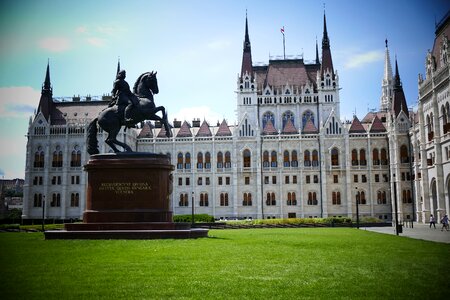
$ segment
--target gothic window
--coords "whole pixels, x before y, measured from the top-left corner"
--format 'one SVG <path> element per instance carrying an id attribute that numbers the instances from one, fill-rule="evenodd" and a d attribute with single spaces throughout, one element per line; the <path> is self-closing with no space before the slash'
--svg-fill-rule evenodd
<path id="1" fill-rule="evenodd" d="M 272 112 L 267 112 L 263 114 L 263 121 L 262 119 L 263 128 L 265 128 L 268 121 L 270 120 L 272 122 L 273 126 L 275 126 L 275 122 L 274 115 Z"/>
<path id="2" fill-rule="evenodd" d="M 366 158 L 366 154 L 365 149 L 360 149 L 360 165 L 366 165 L 367 163 Z"/>
<path id="3" fill-rule="evenodd" d="M 217 168 L 223 168 L 223 153 L 219 151 L 217 154 Z"/>
<path id="4" fill-rule="evenodd" d="M 289 155 L 289 151 L 285 150 L 283 153 L 283 166 L 285 167 L 289 167 L 290 165 Z"/>
<path id="5" fill-rule="evenodd" d="M 380 154 L 381 158 L 381 163 L 382 165 L 386 165 L 388 164 L 387 153 L 386 149 L 384 148 L 382 148 L 380 152 L 381 156 Z"/>
<path id="6" fill-rule="evenodd" d="M 373 149 L 372 157 L 373 165 L 380 165 L 379 151 L 376 147 L 375 149 Z"/>
<path id="7" fill-rule="evenodd" d="M 309 110 L 307 110 L 307 111 L 303 113 L 302 118 L 302 128 L 304 128 L 308 120 L 311 120 L 314 124 L 314 114 Z"/>
<path id="8" fill-rule="evenodd" d="M 34 198 L 33 205 L 35 207 L 42 207 L 42 198 L 43 198 L 42 194 L 34 194 Z"/>
<path id="9" fill-rule="evenodd" d="M 402 191 L 402 202 L 405 203 L 412 203 L 411 191 L 406 189 Z"/>
<path id="10" fill-rule="evenodd" d="M 276 151 L 272 151 L 271 154 L 271 167 L 277 167 L 277 153 Z"/>
<path id="11" fill-rule="evenodd" d="M 202 169 L 203 167 L 203 156 L 202 152 L 199 152 L 197 155 L 197 169 Z"/>
<path id="12" fill-rule="evenodd" d="M 304 166 L 311 166 L 311 162 L 310 151 L 308 150 L 307 149 L 304 153 Z"/>
<path id="13" fill-rule="evenodd" d="M 291 166 L 294 167 L 298 167 L 298 163 L 297 152 L 298 151 L 294 150 L 291 153 Z"/>
<path id="14" fill-rule="evenodd" d="M 79 193 L 71 193 L 71 202 L 70 206 L 73 207 L 78 207 L 79 205 Z"/>
<path id="15" fill-rule="evenodd" d="M 312 153 L 312 166 L 318 167 L 316 166 L 320 165 L 318 163 L 318 152 L 317 150 L 313 150 Z"/>
<path id="16" fill-rule="evenodd" d="M 50 206 L 53 207 L 60 207 L 61 205 L 61 195 L 58 193 L 53 193 L 52 195 L 52 199 L 50 203 Z"/>
<path id="17" fill-rule="evenodd" d="M 297 205 L 296 194 L 295 192 L 288 192 L 287 197 L 287 205 L 292 206 L 293 206 Z"/>
<path id="18" fill-rule="evenodd" d="M 177 169 L 183 169 L 183 155 L 180 151 L 180 153 L 178 153 L 177 158 Z"/>
<path id="19" fill-rule="evenodd" d="M 185 169 L 191 169 L 191 156 L 189 152 L 188 151 L 185 155 Z"/>
<path id="20" fill-rule="evenodd" d="M 377 204 L 387 204 L 386 195 L 386 191 L 378 191 L 377 194 Z"/>
<path id="21" fill-rule="evenodd" d="M 268 168 L 270 164 L 269 159 L 269 153 L 268 151 L 264 151 L 263 154 L 263 166 L 264 168 Z"/>
<path id="22" fill-rule="evenodd" d="M 339 191 L 335 192 L 332 192 L 332 204 L 335 205 L 341 205 L 341 195 Z"/>
<path id="23" fill-rule="evenodd" d="M 333 148 L 331 151 L 331 165 L 334 166 L 338 166 L 339 164 L 339 155 L 338 150 L 337 148 Z"/>
<path id="24" fill-rule="evenodd" d="M 60 151 L 60 146 L 57 146 L 55 151 L 53 153 L 52 163 L 52 167 L 58 167 L 58 168 L 62 167 L 63 161 L 63 154 L 61 150 Z"/>
<path id="25" fill-rule="evenodd" d="M 34 158 L 34 167 L 37 168 L 43 168 L 44 166 L 44 152 L 41 146 L 40 145 L 35 153 Z"/>
<path id="26" fill-rule="evenodd" d="M 200 200 L 199 205 L 202 206 L 206 207 L 209 206 L 208 195 L 207 193 L 201 193 L 200 196 Z"/>
<path id="27" fill-rule="evenodd" d="M 447 37 L 443 37 L 442 40 L 440 52 L 440 65 L 442 66 L 446 64 L 447 63 L 448 49 L 448 41 Z"/>
<path id="28" fill-rule="evenodd" d="M 408 163 L 409 161 L 407 146 L 406 145 L 402 145 L 400 148 L 400 159 L 401 163 Z"/>
<path id="29" fill-rule="evenodd" d="M 228 193 L 221 193 L 220 196 L 220 206 L 229 206 L 228 195 Z"/>
<path id="30" fill-rule="evenodd" d="M 365 192 L 363 191 L 359 192 L 359 190 L 356 194 L 356 200 L 358 204 L 366 204 Z"/>
<path id="31" fill-rule="evenodd" d="M 205 155 L 205 168 L 207 169 L 211 169 L 211 156 L 210 152 L 206 152 Z"/>
<path id="32" fill-rule="evenodd" d="M 181 194 L 180 195 L 179 206 L 181 207 L 185 207 L 189 206 L 188 195 L 187 193 Z"/>
<path id="33" fill-rule="evenodd" d="M 76 145 L 73 150 L 71 156 L 71 167 L 80 167 L 81 165 L 81 152 L 78 145 Z"/>
<path id="34" fill-rule="evenodd" d="M 246 168 L 252 167 L 251 166 L 251 154 L 250 150 L 246 149 L 245 149 L 243 153 L 243 167 Z"/>
<path id="35" fill-rule="evenodd" d="M 231 155 L 229 151 L 225 152 L 225 168 L 231 168 Z"/>
<path id="36" fill-rule="evenodd" d="M 273 193 L 267 193 L 266 198 L 266 205 L 268 206 L 272 206 L 276 205 L 275 193 L 271 192 Z"/>
<path id="37" fill-rule="evenodd" d="M 252 198 L 251 193 L 244 193 L 243 196 L 243 201 L 242 205 L 245 206 L 252 206 Z"/>
<path id="38" fill-rule="evenodd" d="M 318 203 L 317 199 L 317 195 L 316 192 L 309 192 L 308 194 L 308 198 L 307 205 L 317 205 Z"/>
<path id="39" fill-rule="evenodd" d="M 352 166 L 354 166 L 359 165 L 358 156 L 358 151 L 355 149 L 353 149 L 352 152 Z"/>
<path id="40" fill-rule="evenodd" d="M 292 124 L 296 125 L 295 124 L 294 119 L 294 114 L 290 111 L 286 111 L 288 112 L 283 113 L 282 118 L 282 127 L 283 129 L 286 125 L 289 119 L 291 120 Z"/>

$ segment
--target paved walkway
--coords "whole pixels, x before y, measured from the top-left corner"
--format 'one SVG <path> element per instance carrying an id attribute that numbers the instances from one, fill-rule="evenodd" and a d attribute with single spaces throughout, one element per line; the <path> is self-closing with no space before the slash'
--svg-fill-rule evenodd
<path id="1" fill-rule="evenodd" d="M 429 228 L 429 224 L 414 223 L 413 228 L 403 226 L 403 232 L 398 235 L 403 236 L 411 238 L 431 241 L 445 243 L 450 243 L 450 231 L 441 231 L 442 224 L 436 224 L 436 229 L 432 228 Z M 391 234 L 395 235 L 395 227 L 361 227 L 360 230 L 366 230 L 380 233 Z"/>

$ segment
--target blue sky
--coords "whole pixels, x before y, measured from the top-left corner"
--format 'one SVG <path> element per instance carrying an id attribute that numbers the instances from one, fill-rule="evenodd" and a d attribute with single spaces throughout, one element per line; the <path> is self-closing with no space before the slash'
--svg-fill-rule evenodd
<path id="1" fill-rule="evenodd" d="M 0 152 L 0 176 L 7 178 L 24 177 L 26 135 L 29 118 L 37 106 L 48 60 L 50 60 L 51 78 L 54 97 L 81 95 L 100 95 L 110 93 L 119 57 L 130 86 L 142 72 L 157 70 L 160 92 L 155 98 L 156 103 L 167 107 L 170 121 L 174 118 L 191 120 L 194 116 L 214 123 L 225 118 L 230 125 L 235 122 L 236 97 L 235 92 L 237 75 L 240 71 L 244 35 L 245 13 L 247 8 L 253 62 L 267 63 L 270 56 L 283 55 L 281 27 L 285 27 L 286 55 L 303 55 L 305 60 L 314 60 L 316 37 L 321 46 L 324 6 L 322 1 L 236 1 L 177 0 L 157 1 L 87 1 L 19 1 L 8 0 L 0 2 L 0 120 L 2 145 Z M 345 0 L 341 1 L 324 1 L 334 66 L 340 75 L 341 119 L 350 119 L 355 111 L 360 118 L 370 109 L 378 108 L 383 74 L 384 40 L 388 38 L 391 58 L 397 57 L 405 94 L 409 105 L 417 105 L 417 75 L 424 72 L 425 54 L 433 46 L 435 21 L 439 21 L 450 8 L 450 2 L 442 0 L 406 1 L 368 1 Z"/>

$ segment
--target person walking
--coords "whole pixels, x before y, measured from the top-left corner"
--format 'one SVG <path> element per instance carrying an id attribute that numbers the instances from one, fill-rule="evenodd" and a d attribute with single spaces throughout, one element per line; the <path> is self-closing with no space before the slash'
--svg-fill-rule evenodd
<path id="1" fill-rule="evenodd" d="M 445 230 L 443 229 L 445 228 L 448 232 L 449 230 L 449 221 L 447 213 L 446 215 L 443 215 L 445 216 L 441 219 L 442 227 L 441 231 Z"/>
<path id="2" fill-rule="evenodd" d="M 435 218 L 432 213 L 430 216 L 429 224 L 430 223 L 429 227 L 431 228 L 432 224 L 434 227 L 435 230 L 436 228 L 435 222 Z"/>

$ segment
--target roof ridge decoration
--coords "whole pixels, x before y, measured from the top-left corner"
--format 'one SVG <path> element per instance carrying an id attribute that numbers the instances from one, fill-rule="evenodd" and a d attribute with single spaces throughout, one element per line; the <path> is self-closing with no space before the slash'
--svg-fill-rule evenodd
<path id="1" fill-rule="evenodd" d="M 211 137 L 212 135 L 209 125 L 206 121 L 207 120 L 204 120 L 201 125 L 196 135 L 196 137 Z"/>
<path id="2" fill-rule="evenodd" d="M 220 125 L 219 126 L 218 130 L 216 134 L 216 136 L 232 136 L 232 134 L 225 119 L 224 119 Z"/>
<path id="3" fill-rule="evenodd" d="M 355 115 L 354 117 L 349 130 L 349 133 L 366 133 L 366 131 L 365 129 L 359 120 Z"/>
<path id="4" fill-rule="evenodd" d="M 279 133 L 277 131 L 273 125 L 272 121 L 269 119 L 266 124 L 263 130 L 263 135 L 275 135 Z"/>

